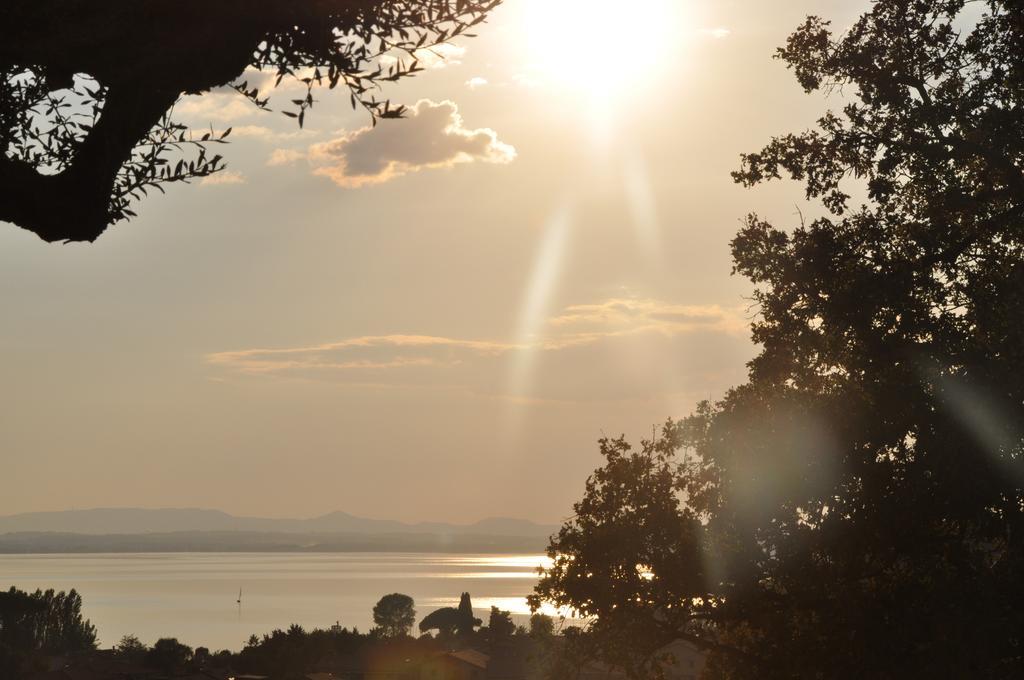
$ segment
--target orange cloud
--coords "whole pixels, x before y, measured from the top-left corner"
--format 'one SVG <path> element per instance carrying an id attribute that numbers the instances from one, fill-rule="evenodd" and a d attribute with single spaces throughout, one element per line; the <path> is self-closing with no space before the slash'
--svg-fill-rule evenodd
<path id="1" fill-rule="evenodd" d="M 204 186 L 229 185 L 244 184 L 247 180 L 242 173 L 235 171 L 223 170 L 203 178 L 199 183 Z"/>
<path id="2" fill-rule="evenodd" d="M 673 393 L 686 384 L 731 384 L 742 378 L 742 364 L 750 347 L 744 333 L 734 332 L 743 321 L 736 313 L 716 306 L 685 306 L 644 299 L 612 299 L 600 303 L 570 306 L 548 321 L 546 337 L 527 343 L 473 340 L 422 335 L 364 336 L 315 345 L 275 349 L 248 349 L 215 353 L 206 356 L 207 363 L 236 374 L 333 381 L 351 385 L 461 389 L 476 395 L 566 401 L 633 398 L 647 398 L 654 394 Z M 524 394 L 509 379 L 520 359 L 530 354 L 537 368 Z"/>
<path id="3" fill-rule="evenodd" d="M 569 306 L 560 315 L 548 320 L 552 325 L 563 328 L 574 328 L 581 332 L 589 331 L 602 333 L 654 330 L 669 334 L 683 333 L 694 330 L 708 329 L 731 333 L 745 333 L 750 324 L 741 307 L 725 308 L 718 305 L 682 305 L 665 303 L 657 300 L 637 298 L 613 298 L 597 304 L 585 304 Z"/>

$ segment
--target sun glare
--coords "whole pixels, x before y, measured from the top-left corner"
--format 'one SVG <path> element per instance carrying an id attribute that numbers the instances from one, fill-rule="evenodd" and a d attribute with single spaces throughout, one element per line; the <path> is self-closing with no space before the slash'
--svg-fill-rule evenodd
<path id="1" fill-rule="evenodd" d="M 531 0 L 526 6 L 524 30 L 534 76 L 577 91 L 595 102 L 609 102 L 659 73 L 687 34 L 685 10 L 687 3 L 679 0 L 634 0 L 628 3 L 612 0 Z"/>

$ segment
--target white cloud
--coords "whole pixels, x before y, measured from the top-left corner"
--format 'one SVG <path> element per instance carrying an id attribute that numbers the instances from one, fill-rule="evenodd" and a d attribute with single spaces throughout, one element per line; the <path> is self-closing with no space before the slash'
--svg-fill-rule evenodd
<path id="1" fill-rule="evenodd" d="M 488 85 L 488 80 L 485 78 L 477 76 L 469 79 L 465 82 L 466 86 L 473 90 L 478 89 L 487 85 Z"/>
<path id="2" fill-rule="evenodd" d="M 472 129 L 465 127 L 456 103 L 446 100 L 438 103 L 424 98 L 413 106 L 403 120 L 382 120 L 376 127 L 366 127 L 311 147 L 308 155 L 315 168 L 315 174 L 326 176 L 342 187 L 357 187 L 385 182 L 405 174 L 428 168 L 441 168 L 477 161 L 492 163 L 510 163 L 517 153 L 513 147 L 498 140 L 496 132 L 487 128 Z"/>
<path id="3" fill-rule="evenodd" d="M 247 180 L 242 173 L 235 171 L 224 170 L 205 177 L 201 180 L 200 184 L 205 186 L 230 185 L 244 184 Z"/>

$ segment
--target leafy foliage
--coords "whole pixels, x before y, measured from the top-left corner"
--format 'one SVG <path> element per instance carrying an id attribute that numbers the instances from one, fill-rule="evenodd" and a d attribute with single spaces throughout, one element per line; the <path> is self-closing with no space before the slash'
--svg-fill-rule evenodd
<path id="1" fill-rule="evenodd" d="M 584 498 L 574 505 L 574 517 L 553 537 L 547 552 L 552 561 L 529 600 L 535 610 L 545 601 L 575 610 L 580 617 L 592 620 L 585 635 L 567 633 L 565 652 L 570 666 L 581 665 L 590 655 L 630 672 L 631 677 L 657 677 L 661 667 L 659 649 L 679 638 L 701 641 L 714 600 L 708 593 L 701 549 L 706 531 L 697 512 L 681 500 L 685 470 L 675 459 L 676 452 L 688 439 L 690 428 L 680 423 L 668 423 L 658 440 L 644 442 L 638 451 L 622 438 L 599 440 L 606 463 L 588 479 Z"/>
<path id="2" fill-rule="evenodd" d="M 6 592 L 0 592 L 0 676 L 7 678 L 17 678 L 22 671 L 30 668 L 41 655 L 63 654 L 94 649 L 96 644 L 96 630 L 89 621 L 82 618 L 81 611 L 82 599 L 76 591 L 60 592 L 38 590 L 30 594 L 12 587 Z"/>
<path id="3" fill-rule="evenodd" d="M 1010 602 L 1024 601 L 1024 429 L 1024 325 L 1024 106 L 1024 8 L 1009 2 L 878 0 L 847 32 L 836 36 L 823 19 L 810 17 L 779 52 L 805 89 L 844 93 L 842 112 L 825 114 L 812 131 L 775 138 L 760 152 L 745 155 L 734 179 L 748 186 L 785 176 L 803 183 L 808 197 L 822 202 L 825 216 L 784 229 L 752 214 L 732 244 L 735 270 L 756 283 L 753 336 L 763 349 L 750 364 L 749 381 L 680 423 L 666 424 L 661 438 L 634 452 L 622 439 L 601 442 L 606 464 L 591 479 L 575 516 L 550 545 L 555 564 L 542 580 L 536 597 L 572 607 L 597 620 L 583 636 L 595 654 L 643 676 L 662 641 L 673 636 L 695 641 L 712 653 L 707 674 L 720 678 L 867 677 L 1008 677 L 1024 673 L 1024 613 Z M 638 654 L 615 645 L 622 638 L 643 642 Z"/>
<path id="4" fill-rule="evenodd" d="M 554 635 L 555 629 L 554 619 L 550 616 L 539 612 L 534 612 L 530 617 L 529 634 L 533 639 L 543 640 L 549 638 Z"/>
<path id="5" fill-rule="evenodd" d="M 413 599 L 406 594 L 393 593 L 382 597 L 373 608 L 373 620 L 383 636 L 389 638 L 407 636 L 411 630 L 416 620 L 416 612 Z"/>
<path id="6" fill-rule="evenodd" d="M 277 629 L 270 633 L 259 636 L 253 635 L 236 658 L 236 667 L 245 672 L 267 674 L 276 677 L 300 676 L 315 670 L 315 664 L 329 654 L 357 650 L 364 644 L 364 638 L 355 630 L 319 630 L 305 631 L 301 626 L 293 625 L 286 630 Z"/>
<path id="7" fill-rule="evenodd" d="M 138 662 L 142 660 L 149 648 L 134 635 L 129 634 L 123 636 L 116 646 L 114 646 L 114 650 L 119 658 L 129 661 Z"/>
<path id="8" fill-rule="evenodd" d="M 180 642 L 175 638 L 160 638 L 147 652 L 145 658 L 145 664 L 166 674 L 182 670 L 192 656 L 192 648 Z"/>
<path id="9" fill-rule="evenodd" d="M 492 606 L 490 610 L 487 629 L 489 638 L 492 644 L 505 640 L 509 638 L 516 633 L 516 626 L 512 619 L 510 611 L 500 610 L 497 606 Z"/>
<path id="10" fill-rule="evenodd" d="M 269 100 L 243 79 L 246 68 L 274 74 L 275 85 L 292 78 L 305 86 L 306 96 L 291 100 L 282 113 L 303 125 L 317 87 L 346 87 L 352 106 L 364 108 L 373 119 L 401 117 L 406 109 L 380 97 L 381 85 L 421 72 L 418 54 L 471 32 L 501 0 L 270 0 L 257 11 L 232 3 L 138 3 L 133 0 L 112 0 L 99 6 L 86 0 L 13 0 L 0 8 L 0 199 L 0 218 L 20 225 L 48 241 L 95 240 L 108 225 L 135 215 L 130 205 L 152 189 L 208 176 L 226 167 L 221 157 L 207 152 L 207 145 L 223 142 L 228 133 L 195 135 L 171 118 L 171 108 L 182 93 L 195 94 L 228 84 L 261 108 L 269 108 Z M 382 67 L 382 56 L 399 57 Z"/>
<path id="11" fill-rule="evenodd" d="M 419 624 L 419 630 L 422 632 L 428 632 L 436 629 L 441 637 L 449 637 L 455 634 L 460 625 L 462 618 L 457 609 L 450 607 L 444 607 L 436 610 L 427 615 Z"/>
<path id="12" fill-rule="evenodd" d="M 482 625 L 482 620 L 474 617 L 472 609 L 470 593 L 463 592 L 460 598 L 460 602 L 458 608 L 448 607 L 440 608 L 425 617 L 419 624 L 419 631 L 424 632 L 437 629 L 442 637 L 447 637 L 457 634 L 461 636 L 471 635 L 476 627 Z"/>

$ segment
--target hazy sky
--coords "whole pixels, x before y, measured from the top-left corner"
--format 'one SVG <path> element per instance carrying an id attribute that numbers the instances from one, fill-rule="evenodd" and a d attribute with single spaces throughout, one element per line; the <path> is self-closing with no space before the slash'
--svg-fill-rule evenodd
<path id="1" fill-rule="evenodd" d="M 204 184 L 175 189 L 138 205 L 139 219 L 118 225 L 92 245 L 49 245 L 14 227 L 0 228 L 0 514 L 97 506 L 212 507 L 240 514 L 303 517 L 336 510 L 383 518 L 470 521 L 497 514 L 554 522 L 568 515 L 598 457 L 596 441 L 603 433 L 650 436 L 651 427 L 742 381 L 754 349 L 748 338 L 747 282 L 731 276 L 728 243 L 747 211 L 791 225 L 803 192 L 791 182 L 745 191 L 729 179 L 741 152 L 756 150 L 770 135 L 806 128 L 829 103 L 804 94 L 772 52 L 808 13 L 822 14 L 842 28 L 866 3 L 833 1 L 635 0 L 614 15 L 605 10 L 623 3 L 588 0 L 509 0 L 475 38 L 427 57 L 428 72 L 388 88 L 388 97 L 411 107 L 410 118 L 369 129 L 366 114 L 350 110 L 346 93 L 321 91 L 303 132 L 281 114 L 260 112 L 232 93 L 215 93 L 179 103 L 177 117 L 195 127 L 234 128 L 227 172 Z"/>

